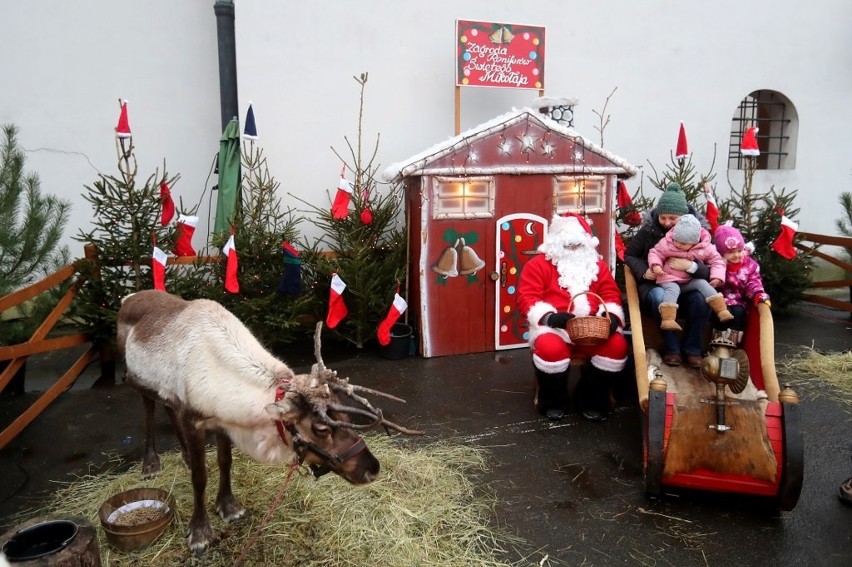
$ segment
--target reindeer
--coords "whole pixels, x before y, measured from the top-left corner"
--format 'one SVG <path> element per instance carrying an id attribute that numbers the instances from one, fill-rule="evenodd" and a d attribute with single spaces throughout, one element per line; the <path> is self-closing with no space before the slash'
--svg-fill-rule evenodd
<path id="1" fill-rule="evenodd" d="M 401 398 L 352 384 L 324 366 L 320 352 L 320 323 L 314 336 L 316 361 L 310 374 L 296 374 L 286 364 L 270 354 L 235 316 L 216 302 L 203 299 L 188 301 L 162 291 L 148 290 L 132 294 L 124 299 L 117 318 L 117 343 L 126 360 L 126 381 L 142 394 L 146 425 L 142 475 L 146 479 L 162 472 L 155 441 L 154 411 L 156 402 L 162 402 L 174 426 L 184 459 L 190 470 L 193 487 L 193 510 L 188 529 L 189 546 L 195 554 L 204 551 L 213 537 L 204 497 L 207 481 L 205 458 L 206 431 L 215 432 L 220 477 L 215 509 L 226 522 L 241 518 L 246 512 L 231 491 L 232 444 L 254 460 L 264 463 L 297 463 L 307 465 L 316 477 L 332 471 L 354 485 L 366 485 L 377 478 L 381 466 L 357 431 L 379 426 L 408 434 L 423 434 L 388 421 L 369 401 L 355 392 L 370 394 L 405 403 Z M 355 424 L 349 416 L 368 417 L 368 424 Z M 344 395 L 362 407 L 346 406 L 341 400 Z"/>

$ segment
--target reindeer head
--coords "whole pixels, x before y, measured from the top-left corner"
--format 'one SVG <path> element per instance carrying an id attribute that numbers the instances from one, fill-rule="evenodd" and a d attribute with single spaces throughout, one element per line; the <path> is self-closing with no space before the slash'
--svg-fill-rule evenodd
<path id="1" fill-rule="evenodd" d="M 405 428 L 384 418 L 381 410 L 375 407 L 359 393 L 370 394 L 403 403 L 405 400 L 380 391 L 351 384 L 347 379 L 339 378 L 335 372 L 325 367 L 321 357 L 319 337 L 322 324 L 318 324 L 315 336 L 315 355 L 318 362 L 313 365 L 311 373 L 295 375 L 289 382 L 283 385 L 285 393 L 282 399 L 266 406 L 266 411 L 277 421 L 281 421 L 291 436 L 294 449 L 302 462 L 308 464 L 316 477 L 332 471 L 353 484 L 368 484 L 378 476 L 380 464 L 368 449 L 359 431 L 379 427 L 396 430 L 404 434 L 419 435 L 423 432 Z M 344 403 L 343 398 L 351 400 L 350 404 Z M 360 418 L 359 422 L 353 421 L 353 417 Z"/>

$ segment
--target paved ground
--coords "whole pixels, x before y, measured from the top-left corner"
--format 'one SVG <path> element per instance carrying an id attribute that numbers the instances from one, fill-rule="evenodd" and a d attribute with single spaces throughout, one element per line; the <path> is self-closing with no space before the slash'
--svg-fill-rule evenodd
<path id="1" fill-rule="evenodd" d="M 852 416 L 820 390 L 781 373 L 780 379 L 793 385 L 800 393 L 805 447 L 805 482 L 797 508 L 770 518 L 754 500 L 703 493 L 669 495 L 658 501 L 647 501 L 643 491 L 640 422 L 637 405 L 629 396 L 609 421 L 593 424 L 573 415 L 558 424 L 539 418 L 532 408 L 530 363 L 526 350 L 429 359 L 384 360 L 372 351 L 324 353 L 326 363 L 356 383 L 376 387 L 406 398 L 409 404 L 389 418 L 409 426 L 426 429 L 431 439 L 452 436 L 461 442 L 489 448 L 492 468 L 485 479 L 498 498 L 495 524 L 528 542 L 512 559 L 526 556 L 523 564 L 536 565 L 827 566 L 852 566 L 852 508 L 841 505 L 836 496 L 839 483 L 852 474 Z M 0 453 L 0 518 L 5 518 L 47 496 L 54 483 L 91 470 L 116 454 L 135 461 L 141 457 L 141 403 L 125 384 L 91 389 L 94 368 Z M 776 317 L 776 349 L 779 361 L 802 345 L 829 352 L 852 348 L 852 331 L 845 314 L 804 306 L 787 317 Z M 62 359 L 47 357 L 31 360 L 27 394 L 0 403 L 0 428 L 36 397 L 45 380 L 56 379 Z M 163 413 L 160 437 L 166 447 L 175 445 Z M 302 352 L 289 360 L 295 366 L 308 363 Z"/>

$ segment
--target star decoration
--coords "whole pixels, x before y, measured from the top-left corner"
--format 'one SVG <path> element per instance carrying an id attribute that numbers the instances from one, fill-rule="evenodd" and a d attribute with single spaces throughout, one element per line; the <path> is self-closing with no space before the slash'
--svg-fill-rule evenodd
<path id="1" fill-rule="evenodd" d="M 532 135 L 526 134 L 518 138 L 521 144 L 520 152 L 527 153 L 533 150 L 535 145 L 535 139 Z"/>
<path id="2" fill-rule="evenodd" d="M 511 140 L 507 139 L 503 139 L 500 143 L 498 147 L 500 154 L 506 156 L 510 155 L 512 150 L 513 144 Z"/>
<path id="3" fill-rule="evenodd" d="M 468 154 L 467 159 L 468 162 L 475 163 L 478 161 L 478 154 L 475 150 L 471 149 Z"/>
<path id="4" fill-rule="evenodd" d="M 556 146 L 549 142 L 544 142 L 542 146 L 542 154 L 552 159 L 555 155 L 556 151 Z"/>
<path id="5" fill-rule="evenodd" d="M 575 160 L 582 161 L 584 158 L 584 153 L 583 151 L 578 149 L 578 150 L 575 151 L 575 156 L 574 154 Z"/>

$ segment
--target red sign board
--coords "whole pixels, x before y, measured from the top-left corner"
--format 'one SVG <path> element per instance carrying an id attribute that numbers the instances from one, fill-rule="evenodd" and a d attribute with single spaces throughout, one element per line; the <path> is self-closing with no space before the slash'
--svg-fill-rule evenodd
<path id="1" fill-rule="evenodd" d="M 456 40 L 457 86 L 505 87 L 544 90 L 545 28 L 525 25 L 456 20 Z"/>

